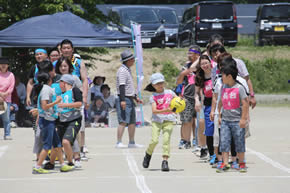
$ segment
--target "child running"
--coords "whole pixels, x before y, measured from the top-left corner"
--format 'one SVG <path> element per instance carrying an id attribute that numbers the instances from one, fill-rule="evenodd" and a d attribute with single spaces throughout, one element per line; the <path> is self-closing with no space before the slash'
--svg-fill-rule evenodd
<path id="1" fill-rule="evenodd" d="M 48 73 L 40 73 L 37 77 L 39 83 L 36 87 L 37 94 L 39 93 L 37 105 L 39 114 L 39 126 L 41 130 L 41 135 L 43 144 L 43 148 L 39 156 L 39 158 L 33 170 L 33 174 L 45 174 L 50 172 L 42 168 L 42 164 L 52 146 L 55 148 L 61 165 L 60 171 L 65 172 L 69 171 L 73 169 L 73 167 L 64 164 L 62 152 L 61 147 L 61 143 L 56 131 L 55 121 L 57 117 L 57 113 L 56 104 L 61 103 L 61 98 L 56 98 L 56 96 L 53 89 L 50 87 L 52 83 L 52 79 Z"/>
<path id="2" fill-rule="evenodd" d="M 73 154 L 72 145 L 73 145 L 81 126 L 82 116 L 80 107 L 82 106 L 82 94 L 79 88 L 73 86 L 74 84 L 74 79 L 72 75 L 68 74 L 63 74 L 60 80 L 60 87 L 63 93 L 61 96 L 62 98 L 62 103 L 59 103 L 58 106 L 60 110 L 60 118 L 58 126 L 58 133 L 62 141 L 62 145 L 63 145 L 66 156 L 70 166 L 74 166 L 73 159 Z"/>
<path id="3" fill-rule="evenodd" d="M 220 151 L 222 152 L 223 162 L 219 168 L 216 169 L 218 173 L 226 171 L 229 167 L 228 168 L 229 152 L 230 151 L 232 136 L 235 143 L 236 150 L 239 160 L 239 168 L 240 172 L 247 172 L 246 166 L 244 161 L 245 149 L 245 130 L 248 114 L 249 106 L 247 93 L 245 87 L 240 83 L 236 80 L 238 73 L 238 71 L 235 60 L 230 59 L 223 61 L 227 63 L 221 69 L 223 85 L 222 87 L 221 98 L 219 102 L 219 113 L 221 112 L 221 107 L 223 107 L 222 114 L 219 114 L 219 123 L 221 121 L 220 140 Z"/>
<path id="4" fill-rule="evenodd" d="M 163 135 L 163 159 L 161 167 L 161 171 L 167 172 L 170 170 L 168 164 L 168 159 L 170 156 L 170 141 L 174 123 L 176 121 L 176 117 L 170 108 L 170 101 L 177 95 L 173 91 L 165 89 L 165 80 L 163 75 L 159 73 L 155 73 L 151 76 L 150 81 L 151 83 L 144 89 L 148 91 L 153 92 L 152 96 L 150 98 L 150 102 L 152 106 L 152 138 L 146 152 L 143 162 L 143 167 L 148 169 L 152 155 L 155 148 L 158 143 L 158 140 L 161 130 Z"/>

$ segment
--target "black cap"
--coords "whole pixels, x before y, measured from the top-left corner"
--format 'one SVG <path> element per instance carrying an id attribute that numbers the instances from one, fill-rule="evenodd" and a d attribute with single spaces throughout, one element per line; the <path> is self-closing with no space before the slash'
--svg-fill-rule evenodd
<path id="1" fill-rule="evenodd" d="M 7 57 L 0 57 L 0 64 L 9 64 L 9 58 Z"/>

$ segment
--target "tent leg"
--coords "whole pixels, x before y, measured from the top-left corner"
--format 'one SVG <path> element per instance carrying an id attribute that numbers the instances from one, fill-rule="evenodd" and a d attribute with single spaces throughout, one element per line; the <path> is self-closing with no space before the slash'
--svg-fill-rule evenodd
<path id="1" fill-rule="evenodd" d="M 0 58 L 2 55 L 2 48 L 0 48 Z"/>

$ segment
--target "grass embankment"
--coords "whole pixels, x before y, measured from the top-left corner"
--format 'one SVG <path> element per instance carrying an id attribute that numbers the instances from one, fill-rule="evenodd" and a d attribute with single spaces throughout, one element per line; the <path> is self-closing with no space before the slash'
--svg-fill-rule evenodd
<path id="1" fill-rule="evenodd" d="M 233 48 L 227 47 L 227 51 L 237 58 L 241 58 L 246 64 L 250 74 L 256 93 L 266 94 L 289 93 L 290 87 L 288 81 L 290 78 L 290 47 L 286 46 L 271 46 L 257 47 L 253 46 L 252 40 L 243 38 L 237 46 Z M 168 88 L 173 88 L 175 81 L 180 69 L 187 59 L 187 48 L 166 48 L 164 49 L 155 48 L 151 49 L 144 49 L 143 56 L 144 61 L 143 66 L 144 76 L 143 87 L 148 84 L 150 76 L 153 72 L 162 72 L 167 80 Z M 119 56 L 123 49 L 108 49 L 108 54 L 95 56 L 99 60 L 94 61 L 95 67 L 89 70 L 89 74 L 91 78 L 96 75 L 105 75 L 107 78 L 106 82 L 111 86 L 114 91 L 115 87 L 116 70 L 120 65 Z M 135 66 L 132 69 L 133 76 L 136 76 Z"/>

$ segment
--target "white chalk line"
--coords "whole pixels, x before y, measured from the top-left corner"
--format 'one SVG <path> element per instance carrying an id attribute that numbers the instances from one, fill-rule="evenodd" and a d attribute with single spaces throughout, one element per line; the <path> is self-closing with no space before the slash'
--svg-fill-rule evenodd
<path id="1" fill-rule="evenodd" d="M 272 166 L 281 170 L 290 174 L 290 168 L 288 168 L 278 162 L 273 160 L 262 153 L 260 152 L 258 152 L 249 148 L 247 148 L 247 151 L 250 153 L 255 155 L 259 158 L 267 163 L 271 164 Z"/>
<path id="2" fill-rule="evenodd" d="M 126 157 L 129 168 L 133 175 L 135 176 L 137 188 L 143 193 L 152 193 L 152 192 L 147 185 L 145 181 L 145 177 L 141 174 L 136 162 L 133 156 L 128 149 L 126 149 L 122 151 Z"/>

